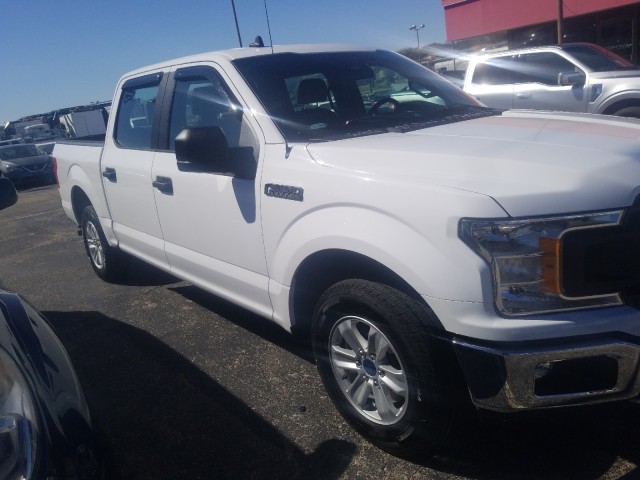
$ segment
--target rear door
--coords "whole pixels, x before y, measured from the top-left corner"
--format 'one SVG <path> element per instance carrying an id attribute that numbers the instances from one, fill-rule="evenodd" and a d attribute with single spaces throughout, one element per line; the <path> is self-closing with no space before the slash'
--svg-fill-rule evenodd
<path id="1" fill-rule="evenodd" d="M 513 91 L 515 79 L 515 75 L 512 57 L 500 57 L 488 59 L 475 65 L 470 84 L 465 87 L 465 90 L 487 106 L 505 110 L 513 108 Z"/>
<path id="2" fill-rule="evenodd" d="M 166 96 L 167 102 L 162 114 L 161 150 L 155 155 L 152 174 L 155 185 L 154 194 L 165 243 L 166 254 L 172 270 L 179 276 L 235 302 L 239 302 L 263 315 L 271 315 L 271 306 L 268 294 L 268 280 L 260 217 L 260 187 L 258 179 L 242 179 L 223 174 L 190 170 L 178 164 L 175 152 L 175 138 L 185 128 L 217 126 L 224 131 L 232 156 L 242 155 L 257 163 L 261 153 L 260 131 L 249 116 L 244 114 L 237 95 L 222 69 L 213 63 L 176 68 L 172 74 Z"/>
<path id="3" fill-rule="evenodd" d="M 151 176 L 151 170 L 157 144 L 157 133 L 159 117 L 156 106 L 160 101 L 166 75 L 161 71 L 140 77 L 135 77 L 125 81 L 121 85 L 115 109 L 112 114 L 116 115 L 105 140 L 105 146 L 101 164 L 102 179 L 113 225 L 113 230 L 122 249 L 133 253 L 154 264 L 166 265 L 161 228 L 156 209 Z"/>

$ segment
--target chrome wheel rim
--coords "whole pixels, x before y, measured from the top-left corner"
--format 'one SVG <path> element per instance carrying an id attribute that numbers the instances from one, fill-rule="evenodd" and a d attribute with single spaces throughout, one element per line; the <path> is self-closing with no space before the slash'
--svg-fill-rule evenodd
<path id="1" fill-rule="evenodd" d="M 368 420 L 378 424 L 389 425 L 397 423 L 405 414 L 408 400 L 408 382 L 405 369 L 395 349 L 387 337 L 375 325 L 363 318 L 352 316 L 346 316 L 338 320 L 332 329 L 329 342 L 329 356 L 334 376 L 344 396 L 359 413 Z"/>
<path id="2" fill-rule="evenodd" d="M 100 269 L 104 268 L 105 259 L 103 247 L 97 230 L 92 222 L 88 222 L 85 227 L 85 240 L 87 245 L 89 256 L 96 268 Z"/>

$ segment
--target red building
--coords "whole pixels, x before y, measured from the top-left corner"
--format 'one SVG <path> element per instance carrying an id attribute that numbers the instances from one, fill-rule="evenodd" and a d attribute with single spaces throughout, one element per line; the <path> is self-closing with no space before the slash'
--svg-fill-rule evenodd
<path id="1" fill-rule="evenodd" d="M 640 0 L 442 0 L 445 14 L 447 38 L 457 49 L 471 51 L 480 48 L 490 47 L 497 48 L 515 48 L 528 45 L 558 43 L 558 31 L 562 32 L 562 42 L 584 41 L 600 44 L 636 62 L 639 60 L 640 33 L 639 29 L 640 9 Z"/>

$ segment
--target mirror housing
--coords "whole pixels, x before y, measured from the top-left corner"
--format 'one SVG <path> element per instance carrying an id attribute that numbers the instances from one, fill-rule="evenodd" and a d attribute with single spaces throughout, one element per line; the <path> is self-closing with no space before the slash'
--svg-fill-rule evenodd
<path id="1" fill-rule="evenodd" d="M 217 126 L 187 128 L 182 130 L 175 139 L 175 152 L 179 170 L 184 171 L 220 174 L 245 179 L 254 179 L 257 166 L 252 154 L 253 149 L 249 147 L 230 148 L 223 130 Z"/>
<path id="2" fill-rule="evenodd" d="M 13 184 L 8 178 L 4 177 L 0 177 L 0 210 L 9 207 L 13 205 L 17 202 L 18 197 L 17 192 Z"/>
<path id="3" fill-rule="evenodd" d="M 581 72 L 563 72 L 558 75 L 558 85 L 564 86 L 583 85 L 586 83 L 586 75 Z"/>

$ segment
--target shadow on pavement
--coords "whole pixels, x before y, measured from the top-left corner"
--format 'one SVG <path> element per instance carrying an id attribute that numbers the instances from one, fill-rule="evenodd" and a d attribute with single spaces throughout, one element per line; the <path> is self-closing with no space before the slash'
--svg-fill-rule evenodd
<path id="1" fill-rule="evenodd" d="M 296 478 L 327 479 L 338 478 L 349 464 L 356 450 L 354 443 L 336 439 L 327 440 L 309 455 L 303 452 L 253 411 L 186 359 L 148 333 L 95 312 L 45 312 L 47 317 L 64 343 L 77 371 L 98 427 L 102 430 L 115 467 L 115 479 L 202 479 L 223 478 L 264 479 Z"/>
<path id="2" fill-rule="evenodd" d="M 168 287 L 173 291 L 204 308 L 214 312 L 225 319 L 281 348 L 286 350 L 302 359 L 315 364 L 313 356 L 310 338 L 304 338 L 291 334 L 272 322 L 266 321 L 259 316 L 190 284 Z"/>
<path id="3" fill-rule="evenodd" d="M 467 424 L 461 428 L 457 439 L 459 443 L 433 456 L 413 462 L 435 471 L 481 480 L 507 479 L 512 480 L 565 479 L 640 479 L 640 469 L 634 466 L 640 464 L 640 403 L 622 402 L 617 404 L 500 415 L 482 415 L 480 419 L 466 418 Z M 309 362 L 313 362 L 310 346 L 302 339 L 296 339 L 279 327 L 209 293 L 191 285 L 170 287 L 170 289 L 205 308 L 215 312 L 226 319 Z M 627 460 L 627 466 L 611 467 L 620 459 Z"/>
<path id="4" fill-rule="evenodd" d="M 420 462 L 424 466 L 436 470 L 479 480 L 507 479 L 512 480 L 555 480 L 640 479 L 640 470 L 637 466 L 640 461 L 640 404 L 622 402 L 617 404 L 499 415 L 487 414 L 466 431 L 467 436 L 460 445 Z"/>

